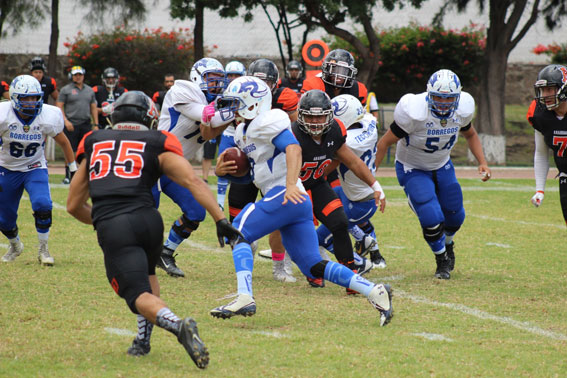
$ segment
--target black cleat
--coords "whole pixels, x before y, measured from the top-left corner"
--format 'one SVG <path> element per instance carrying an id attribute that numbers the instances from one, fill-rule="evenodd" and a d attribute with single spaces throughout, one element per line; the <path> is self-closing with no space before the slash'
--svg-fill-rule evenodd
<path id="1" fill-rule="evenodd" d="M 446 245 L 446 252 L 448 257 L 450 261 L 449 267 L 449 271 L 452 272 L 454 270 L 455 262 L 454 246 L 454 242 L 451 242 L 451 244 Z"/>
<path id="2" fill-rule="evenodd" d="M 438 254 L 435 255 L 437 266 L 436 272 L 435 273 L 435 277 L 439 278 L 440 279 L 450 279 L 450 265 L 451 261 L 447 255 L 447 254 L 446 250 L 444 253 Z"/>
<path id="3" fill-rule="evenodd" d="M 135 338 L 130 347 L 128 348 L 127 353 L 129 355 L 137 357 L 142 356 L 149 354 L 151 347 L 149 343 L 145 343 Z"/>
<path id="4" fill-rule="evenodd" d="M 175 256 L 173 255 L 174 251 L 168 248 L 163 247 L 162 253 L 158 259 L 157 264 L 158 267 L 166 271 L 170 276 L 177 277 L 184 277 L 185 275 L 183 271 L 176 266 Z"/>
<path id="5" fill-rule="evenodd" d="M 380 249 L 370 250 L 370 258 L 375 267 L 382 269 L 386 268 L 386 263 L 385 259 L 381 254 L 379 250 Z"/>
<path id="6" fill-rule="evenodd" d="M 190 316 L 181 321 L 178 339 L 179 343 L 181 343 L 196 365 L 198 367 L 202 369 L 206 368 L 209 362 L 209 355 L 208 350 L 199 336 L 196 322 Z"/>
<path id="7" fill-rule="evenodd" d="M 355 250 L 355 252 L 359 254 L 362 258 L 363 257 L 369 252 L 376 247 L 376 241 L 369 235 L 364 235 L 363 240 L 361 241 L 356 241 L 354 246 Z"/>

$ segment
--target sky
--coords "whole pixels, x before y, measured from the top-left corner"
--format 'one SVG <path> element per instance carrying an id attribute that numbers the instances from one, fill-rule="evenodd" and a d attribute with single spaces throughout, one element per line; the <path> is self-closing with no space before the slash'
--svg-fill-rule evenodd
<path id="1" fill-rule="evenodd" d="M 252 23 L 245 23 L 241 18 L 223 19 L 213 11 L 205 11 L 204 26 L 205 44 L 209 47 L 217 46 L 212 55 L 228 58 L 232 56 L 256 58 L 266 56 L 280 56 L 274 32 L 267 17 L 259 7 Z M 563 26 L 552 32 L 547 31 L 542 20 L 532 27 L 528 33 L 511 53 L 509 62 L 538 63 L 548 63 L 548 57 L 544 55 L 536 55 L 530 52 L 537 44 L 562 43 L 567 42 L 567 17 Z M 0 43 L 0 53 L 13 53 L 48 54 L 50 31 L 50 20 L 46 19 L 37 29 L 24 28 L 18 35 L 5 37 Z M 390 13 L 376 11 L 373 16 L 373 25 L 380 28 L 403 26 L 413 21 L 421 25 L 428 25 L 443 0 L 428 0 L 421 9 L 410 8 L 397 9 Z M 62 44 L 71 39 L 80 31 L 86 34 L 95 32 L 96 28 L 85 24 L 82 19 L 86 11 L 80 6 L 84 3 L 73 0 L 60 0 L 60 33 L 58 54 L 64 55 L 68 51 Z M 141 29 L 162 27 L 166 31 L 179 28 L 193 27 L 193 20 L 178 21 L 170 19 L 168 7 L 170 0 L 145 0 L 152 14 L 144 21 L 132 25 Z M 474 0 L 464 14 L 452 12 L 445 17 L 444 27 L 459 29 L 473 23 L 487 26 L 488 16 L 479 14 Z M 299 27 L 292 34 L 294 42 L 299 43 L 304 29 Z M 357 30 L 357 24 L 345 22 L 339 26 L 350 31 Z M 322 29 L 310 34 L 309 39 L 317 39 L 325 34 Z M 114 27 L 106 21 L 106 28 Z"/>

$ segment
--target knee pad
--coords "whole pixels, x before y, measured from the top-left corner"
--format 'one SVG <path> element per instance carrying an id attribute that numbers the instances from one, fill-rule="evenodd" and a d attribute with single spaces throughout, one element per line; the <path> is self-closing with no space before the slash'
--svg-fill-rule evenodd
<path id="1" fill-rule="evenodd" d="M 173 223 L 172 228 L 178 235 L 184 239 L 186 239 L 190 236 L 191 232 L 196 230 L 199 226 L 199 222 L 191 221 L 183 214 L 180 218 Z"/>
<path id="2" fill-rule="evenodd" d="M 431 227 L 423 227 L 423 235 L 426 241 L 429 242 L 434 242 L 440 239 L 444 234 L 444 224 L 443 222 Z"/>
<path id="3" fill-rule="evenodd" d="M 12 239 L 17 237 L 18 235 L 18 228 L 17 225 L 14 229 L 10 230 L 0 230 L 8 239 Z"/>
<path id="4" fill-rule="evenodd" d="M 325 269 L 327 265 L 328 261 L 326 260 L 321 260 L 310 268 L 310 273 L 316 278 L 323 278 L 324 276 Z"/>
<path id="5" fill-rule="evenodd" d="M 369 221 L 367 221 L 366 224 L 362 225 L 358 225 L 362 231 L 366 234 L 370 234 L 371 235 L 373 234 L 375 230 L 373 224 Z"/>
<path id="6" fill-rule="evenodd" d="M 52 211 L 50 210 L 44 210 L 42 211 L 34 211 L 33 215 L 35 219 L 35 225 L 38 230 L 48 230 L 50 227 L 52 223 Z"/>
<path id="7" fill-rule="evenodd" d="M 349 225 L 345 212 L 341 208 L 341 211 L 335 211 L 330 214 L 325 220 L 325 225 L 333 234 L 341 230 L 347 230 Z"/>
<path id="8" fill-rule="evenodd" d="M 450 235 L 454 235 L 460 228 L 462 226 L 452 226 L 446 225 L 444 228 L 446 234 Z"/>

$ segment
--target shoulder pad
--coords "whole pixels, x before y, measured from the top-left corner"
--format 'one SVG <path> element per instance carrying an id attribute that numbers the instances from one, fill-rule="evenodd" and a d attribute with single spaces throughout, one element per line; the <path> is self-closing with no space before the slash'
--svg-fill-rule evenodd
<path id="1" fill-rule="evenodd" d="M 192 102 L 206 103 L 206 99 L 205 96 L 200 89 L 197 84 L 190 81 L 184 80 L 176 80 L 174 84 L 170 89 L 173 105 Z"/>
<path id="2" fill-rule="evenodd" d="M 279 109 L 271 109 L 271 110 L 262 114 L 253 120 L 249 126 L 248 133 L 253 133 L 254 137 L 263 138 L 269 138 L 270 140 L 284 130 L 290 128 L 290 123 L 289 116 L 283 111 Z"/>
<path id="3" fill-rule="evenodd" d="M 459 103 L 456 113 L 460 116 L 464 118 L 470 118 L 474 114 L 475 110 L 475 102 L 473 97 L 467 92 L 461 92 Z"/>
<path id="4" fill-rule="evenodd" d="M 394 113 L 394 121 L 400 126 L 408 125 L 413 121 L 425 121 L 428 116 L 428 108 L 426 98 L 427 93 L 426 92 L 419 94 L 407 94 L 402 97 L 396 106 Z"/>

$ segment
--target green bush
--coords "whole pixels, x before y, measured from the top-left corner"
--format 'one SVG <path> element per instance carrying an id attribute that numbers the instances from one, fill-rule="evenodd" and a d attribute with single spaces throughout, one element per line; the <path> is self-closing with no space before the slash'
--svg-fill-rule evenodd
<path id="1" fill-rule="evenodd" d="M 540 44 L 533 48 L 532 52 L 537 55 L 545 54 L 551 57 L 551 63 L 555 64 L 559 64 L 566 65 L 567 63 L 567 43 L 559 44 L 554 43 L 546 46 Z"/>
<path id="2" fill-rule="evenodd" d="M 161 90 L 163 86 L 163 76 L 167 73 L 173 73 L 179 78 L 187 78 L 189 70 L 193 62 L 193 41 L 187 28 L 176 31 L 165 32 L 161 28 L 140 31 L 136 30 L 128 30 L 123 27 L 117 27 L 109 33 L 103 33 L 86 36 L 79 32 L 73 41 L 69 41 L 63 44 L 68 48 L 68 70 L 75 65 L 79 65 L 86 69 L 85 82 L 93 86 L 102 83 L 100 76 L 104 69 L 108 67 L 114 67 L 119 71 L 121 84 L 130 90 L 141 90 L 151 96 L 156 90 Z"/>
<path id="3" fill-rule="evenodd" d="M 378 59 L 379 69 L 369 89 L 375 91 L 379 102 L 396 102 L 404 93 L 417 93 L 425 91 L 427 79 L 438 70 L 444 68 L 454 71 L 459 77 L 465 90 L 476 85 L 479 81 L 480 70 L 485 48 L 486 40 L 483 29 L 474 24 L 460 30 L 449 30 L 420 26 L 413 23 L 406 27 L 389 29 L 379 32 L 381 55 Z M 341 40 L 336 39 L 331 44 L 331 48 L 345 48 L 352 52 L 354 49 Z M 367 44 L 367 38 L 361 32 L 357 35 Z M 358 68 L 363 64 L 356 56 Z"/>

